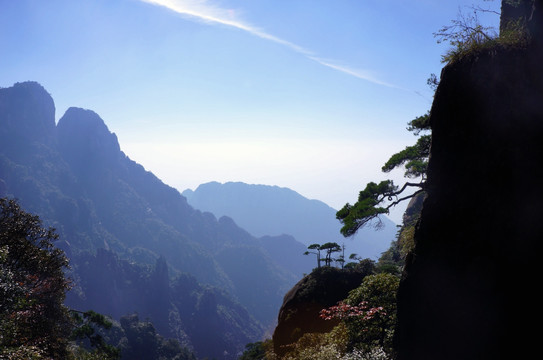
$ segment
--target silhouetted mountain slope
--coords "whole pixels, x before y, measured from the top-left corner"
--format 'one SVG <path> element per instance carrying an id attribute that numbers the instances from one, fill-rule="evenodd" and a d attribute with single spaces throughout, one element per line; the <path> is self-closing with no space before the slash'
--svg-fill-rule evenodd
<path id="1" fill-rule="evenodd" d="M 382 218 L 384 228 L 378 231 L 370 227 L 361 229 L 354 239 L 345 239 L 339 232 L 341 225 L 335 216 L 336 210 L 318 200 L 309 200 L 291 189 L 264 185 L 251 185 L 238 182 L 230 182 L 223 184 L 216 182 L 210 182 L 199 186 L 196 190 L 185 190 L 183 194 L 192 206 L 203 211 L 209 211 L 218 216 L 226 215 L 232 218 L 235 222 L 255 236 L 276 235 L 288 234 L 307 246 L 313 243 L 337 242 L 346 246 L 346 256 L 352 253 L 356 253 L 360 256 L 377 260 L 381 253 L 387 250 L 395 237 L 397 230 L 395 224 L 386 217 Z"/>
<path id="2" fill-rule="evenodd" d="M 81 308 L 97 308 L 104 313 L 117 315 L 137 311 L 143 317 L 156 318 L 158 329 L 193 346 L 200 356 L 221 356 L 226 350 L 232 358 L 249 341 L 257 341 L 265 327 L 274 323 L 284 293 L 298 280 L 296 276 L 273 261 L 259 240 L 240 228 L 229 218 L 216 219 L 214 215 L 193 209 L 179 192 L 165 184 L 122 152 L 116 137 L 97 114 L 89 110 L 70 107 L 55 126 L 54 101 L 42 86 L 34 82 L 24 82 L 0 90 L 0 195 L 17 198 L 25 209 L 40 216 L 46 225 L 55 227 L 61 238 L 58 246 L 65 250 L 72 262 L 76 289 L 68 299 Z M 160 289 L 152 289 L 158 283 L 152 280 L 158 258 L 168 269 L 168 279 Z M 190 290 L 179 279 L 190 273 L 196 285 Z M 157 294 L 170 293 L 171 300 L 161 304 Z M 182 316 L 185 306 L 195 311 Z M 192 293 L 183 295 L 175 289 L 184 289 Z M 184 298 L 188 303 L 175 303 Z M 155 312 L 157 308 L 167 312 Z"/>

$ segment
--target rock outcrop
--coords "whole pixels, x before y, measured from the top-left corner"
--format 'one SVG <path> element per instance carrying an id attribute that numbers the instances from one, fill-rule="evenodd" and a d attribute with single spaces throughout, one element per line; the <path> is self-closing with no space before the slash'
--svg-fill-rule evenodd
<path id="1" fill-rule="evenodd" d="M 415 235 L 416 250 L 408 257 L 398 296 L 398 314 L 399 324 L 396 336 L 399 360 L 495 359 L 516 358 L 529 358 L 528 354 L 537 353 L 536 334 L 533 330 L 534 318 L 528 314 L 538 309 L 535 292 L 539 278 L 540 243 L 543 237 L 543 76 L 541 42 L 534 38 L 526 48 L 500 48 L 472 54 L 446 66 L 443 70 L 431 111 L 432 143 L 427 182 L 427 195 Z M 543 28 L 543 22 L 539 22 L 542 6 L 541 1 L 532 1 L 529 28 L 533 37 Z"/>
<path id="2" fill-rule="evenodd" d="M 332 330 L 339 322 L 332 320 L 324 320 L 319 317 L 319 312 L 324 308 L 332 306 L 347 298 L 349 292 L 361 285 L 363 279 L 366 274 L 360 271 L 344 270 L 328 267 L 322 267 L 315 270 L 301 280 L 286 294 L 278 316 L 278 323 L 273 335 L 274 352 L 281 357 L 286 353 L 289 344 L 293 344 L 306 333 L 326 333 Z"/>

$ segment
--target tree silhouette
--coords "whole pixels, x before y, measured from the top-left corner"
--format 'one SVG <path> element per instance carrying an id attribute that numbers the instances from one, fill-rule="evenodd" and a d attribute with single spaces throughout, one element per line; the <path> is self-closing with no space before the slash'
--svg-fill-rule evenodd
<path id="1" fill-rule="evenodd" d="M 321 255 L 320 250 L 321 252 L 320 244 L 315 243 L 308 246 L 308 249 L 313 250 L 315 251 L 308 251 L 304 252 L 304 255 L 315 254 L 317 257 L 317 267 L 320 268 L 321 259 Z"/>
<path id="2" fill-rule="evenodd" d="M 339 259 L 334 259 L 332 256 L 333 253 L 344 251 L 344 248 L 338 244 L 334 242 L 327 242 L 326 244 L 320 245 L 316 243 L 308 246 L 308 249 L 314 251 L 308 251 L 304 252 L 304 255 L 314 254 L 317 256 L 317 260 L 318 268 L 320 268 L 321 262 L 324 262 L 325 266 L 331 266 L 333 261 L 342 262 L 342 268 L 345 261 L 343 255 L 338 258 Z M 321 251 L 325 251 L 324 259 L 322 258 Z"/>
<path id="3" fill-rule="evenodd" d="M 329 242 L 320 246 L 320 250 L 322 250 L 326 251 L 326 253 L 325 258 L 321 261 L 324 261 L 326 267 L 327 266 L 331 266 L 331 262 L 335 260 L 331 257 L 333 253 L 342 251 L 342 249 L 340 245 L 334 242 Z"/>
<path id="4" fill-rule="evenodd" d="M 431 135 L 427 134 L 421 135 L 421 131 L 430 131 L 429 112 L 409 122 L 407 129 L 419 137 L 415 145 L 407 147 L 403 150 L 393 155 L 382 168 L 382 172 L 389 172 L 401 166 L 405 168 L 405 178 L 421 178 L 420 182 L 407 182 L 400 188 L 390 180 L 386 180 L 379 183 L 371 182 L 367 184 L 365 189 L 360 191 L 357 202 L 352 205 L 348 203 L 336 213 L 336 217 L 343 225 L 341 232 L 345 237 L 352 236 L 361 228 L 375 220 L 379 221 L 373 225 L 377 227 L 382 226 L 379 216 L 383 214 L 388 214 L 391 208 L 401 202 L 411 198 L 424 191 L 425 185 L 425 179 L 431 142 Z M 418 188 L 414 193 L 400 197 L 410 186 Z"/>

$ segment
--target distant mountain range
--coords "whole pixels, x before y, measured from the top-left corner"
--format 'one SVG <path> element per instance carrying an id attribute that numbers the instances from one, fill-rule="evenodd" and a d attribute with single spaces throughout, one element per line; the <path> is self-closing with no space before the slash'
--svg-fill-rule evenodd
<path id="1" fill-rule="evenodd" d="M 253 235 L 260 237 L 268 235 L 290 235 L 306 246 L 315 243 L 335 242 L 346 245 L 346 258 L 352 253 L 356 253 L 361 257 L 376 260 L 380 257 L 381 253 L 387 250 L 396 236 L 397 229 L 396 224 L 386 217 L 382 217 L 383 229 L 377 230 L 371 226 L 361 229 L 353 239 L 343 237 L 340 233 L 341 225 L 335 215 L 337 211 L 321 201 L 308 199 L 291 189 L 265 185 L 251 185 L 239 182 L 230 182 L 222 184 L 217 182 L 210 182 L 199 186 L 195 191 L 188 189 L 181 193 L 186 197 L 189 204 L 195 208 L 204 211 L 209 211 L 218 217 L 225 216 L 231 217 L 237 224 Z"/>
<path id="2" fill-rule="evenodd" d="M 67 299 L 67 305 L 80 310 L 91 309 L 116 318 L 136 311 L 142 319 L 150 318 L 162 336 L 176 338 L 193 349 L 199 357 L 235 359 L 246 343 L 260 340 L 266 330 L 272 330 L 284 295 L 301 276 L 289 270 L 287 264 L 275 261 L 281 254 L 271 255 L 266 242 L 251 235 L 228 217 L 219 217 L 193 209 L 181 194 L 125 155 L 122 151 L 115 134 L 111 133 L 102 119 L 93 111 L 70 107 L 56 125 L 54 101 L 44 88 L 36 82 L 23 82 L 0 90 L 0 196 L 16 198 L 26 211 L 39 215 L 45 225 L 55 227 L 60 236 L 57 246 L 63 249 L 70 258 L 74 287 Z M 273 249 L 288 252 L 288 248 Z"/>
<path id="3" fill-rule="evenodd" d="M 213 183 L 201 185 L 196 191 L 185 191 L 186 198 L 123 153 L 115 134 L 111 133 L 102 119 L 94 111 L 70 107 L 55 125 L 55 102 L 44 88 L 36 82 L 23 82 L 8 88 L 0 88 L 0 197 L 17 198 L 24 210 L 39 215 L 45 225 L 55 227 L 60 237 L 57 246 L 67 252 L 71 265 L 70 275 L 75 286 L 66 299 L 67 305 L 78 310 L 94 310 L 116 318 L 136 311 L 141 319 L 149 318 L 162 336 L 176 338 L 200 357 L 235 359 L 247 343 L 256 341 L 272 331 L 284 296 L 293 285 L 316 265 L 315 259 L 302 254 L 309 243 L 330 241 L 345 242 L 348 251 L 376 259 L 389 246 L 395 232 L 395 226 L 386 219 L 384 231 L 361 231 L 356 241 L 345 240 L 340 236 L 334 210 L 320 201 L 306 199 L 289 189 L 233 183 L 223 184 Z"/>

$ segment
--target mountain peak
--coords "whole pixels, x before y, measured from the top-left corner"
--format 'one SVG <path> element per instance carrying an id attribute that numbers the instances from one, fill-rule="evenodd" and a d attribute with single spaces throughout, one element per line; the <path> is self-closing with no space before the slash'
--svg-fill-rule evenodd
<path id="1" fill-rule="evenodd" d="M 66 129 L 72 129 L 85 132 L 87 136 L 107 136 L 111 134 L 105 123 L 95 111 L 76 107 L 70 107 L 65 113 L 63 117 L 59 120 L 58 127 L 64 131 Z"/>
<path id="2" fill-rule="evenodd" d="M 55 107 L 54 102 L 50 94 L 38 83 L 34 81 L 26 81 L 28 82 L 15 83 L 12 87 L 0 89 L 0 112 L 2 115 L 0 133 L 0 140 L 4 142 L 17 144 L 20 146 L 30 142 L 39 141 L 45 143 L 49 143 L 54 140 L 55 126 Z"/>
<path id="3" fill-rule="evenodd" d="M 114 133 L 110 132 L 107 126 L 97 113 L 91 110 L 73 107 L 70 107 L 59 121 L 57 126 L 59 139 L 59 144 L 64 154 L 72 161 L 80 161 L 86 163 L 92 163 L 97 161 L 112 160 L 117 159 L 120 152 L 120 148 L 117 137 Z"/>

